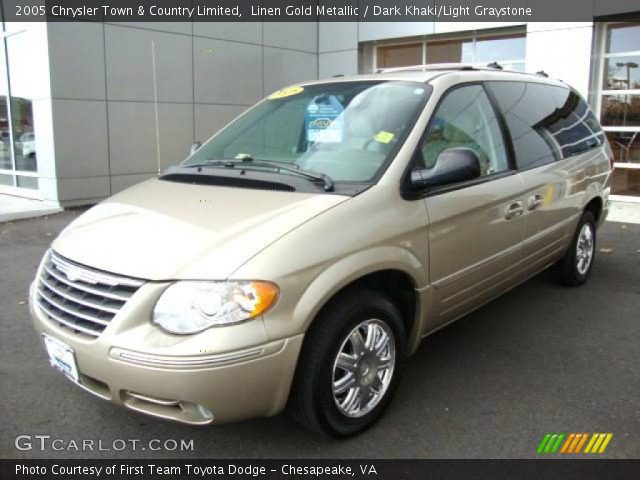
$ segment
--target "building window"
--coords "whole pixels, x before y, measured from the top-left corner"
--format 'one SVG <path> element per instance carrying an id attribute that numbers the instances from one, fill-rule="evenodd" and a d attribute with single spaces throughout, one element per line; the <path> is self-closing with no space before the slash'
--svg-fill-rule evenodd
<path id="1" fill-rule="evenodd" d="M 428 63 L 462 63 L 483 66 L 494 61 L 499 63 L 506 69 L 523 71 L 525 59 L 525 35 L 503 35 L 501 36 L 477 37 L 472 38 L 437 41 L 428 41 L 426 45 L 426 58 Z"/>
<path id="2" fill-rule="evenodd" d="M 422 63 L 423 59 L 422 57 L 423 43 L 411 43 L 409 44 L 393 45 L 377 48 L 377 68 L 389 68 L 423 64 Z"/>
<path id="3" fill-rule="evenodd" d="M 524 34 L 520 35 L 480 37 L 475 40 L 474 44 L 473 63 L 477 65 L 485 65 L 488 63 L 496 61 L 506 69 L 513 70 L 524 71 L 526 51 L 526 39 Z"/>
<path id="4" fill-rule="evenodd" d="M 427 62 L 431 64 L 446 63 L 473 63 L 473 40 L 451 39 L 453 40 L 444 40 L 428 41 L 426 46 L 427 50 Z"/>
<path id="5" fill-rule="evenodd" d="M 440 39 L 429 39 L 419 42 L 389 45 L 380 45 L 376 47 L 376 69 L 408 66 L 421 64 L 460 63 L 484 66 L 492 62 L 498 62 L 506 69 L 524 71 L 525 63 L 526 39 L 525 34 L 507 34 L 475 35 L 458 38 Z"/>
<path id="6" fill-rule="evenodd" d="M 606 133 L 615 157 L 616 170 L 613 183 L 612 194 L 640 197 L 640 23 L 613 23 L 604 25 L 602 48 L 598 80 L 598 91 L 597 106 L 602 126 Z"/>

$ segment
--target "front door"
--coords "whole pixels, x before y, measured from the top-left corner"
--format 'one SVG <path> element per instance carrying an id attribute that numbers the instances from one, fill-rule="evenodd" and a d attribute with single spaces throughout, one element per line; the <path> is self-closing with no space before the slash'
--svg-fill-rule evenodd
<path id="1" fill-rule="evenodd" d="M 479 156 L 481 167 L 481 178 L 460 184 L 437 187 L 426 194 L 425 200 L 429 217 L 429 252 L 433 307 L 427 331 L 456 318 L 500 293 L 517 281 L 520 265 L 524 227 L 523 180 L 510 164 L 499 121 L 483 85 L 479 84 L 468 84 L 450 90 L 441 101 L 423 138 L 417 161 L 427 168 L 433 167 L 442 151 L 449 148 L 471 148 Z"/>

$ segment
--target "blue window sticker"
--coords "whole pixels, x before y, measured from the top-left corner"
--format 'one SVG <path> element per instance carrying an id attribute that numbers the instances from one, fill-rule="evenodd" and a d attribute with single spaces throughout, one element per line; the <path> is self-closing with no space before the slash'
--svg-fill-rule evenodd
<path id="1" fill-rule="evenodd" d="M 344 122 L 341 115 L 344 110 L 344 108 L 336 96 L 332 95 L 320 95 L 311 100 L 306 109 L 305 116 L 305 120 L 306 138 L 308 142 L 322 142 L 331 143 L 342 142 Z"/>

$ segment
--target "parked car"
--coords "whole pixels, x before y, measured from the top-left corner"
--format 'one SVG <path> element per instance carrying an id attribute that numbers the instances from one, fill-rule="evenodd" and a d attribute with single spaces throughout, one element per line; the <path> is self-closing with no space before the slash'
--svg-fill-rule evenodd
<path id="1" fill-rule="evenodd" d="M 31 311 L 37 331 L 42 334 L 51 363 L 82 388 L 102 398 L 152 416 L 192 424 L 221 423 L 277 414 L 286 408 L 310 429 L 339 437 L 353 435 L 372 425 L 391 401 L 407 359 L 426 335 L 470 312 L 550 266 L 564 285 L 579 286 L 589 278 L 595 256 L 597 229 L 607 216 L 612 168 L 611 150 L 595 117 L 578 93 L 562 82 L 537 75 L 482 68 L 445 66 L 438 68 L 425 67 L 305 83 L 279 90 L 247 111 L 193 152 L 184 162 L 93 207 L 68 226 L 46 252 L 30 290 Z"/>
<path id="2" fill-rule="evenodd" d="M 19 138 L 19 143 L 17 147 L 24 158 L 26 158 L 35 156 L 36 152 L 35 137 L 34 132 L 24 132 Z"/>

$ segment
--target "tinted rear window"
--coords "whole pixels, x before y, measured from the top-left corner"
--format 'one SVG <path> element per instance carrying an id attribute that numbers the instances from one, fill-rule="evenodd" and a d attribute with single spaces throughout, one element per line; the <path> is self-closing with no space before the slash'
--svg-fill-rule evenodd
<path id="1" fill-rule="evenodd" d="M 515 151 L 517 164 L 520 169 L 534 168 L 574 155 L 603 144 L 604 135 L 593 113 L 583 99 L 574 91 L 568 88 L 525 82 L 488 82 L 488 86 L 496 98 L 500 109 L 504 116 L 511 134 Z"/>

